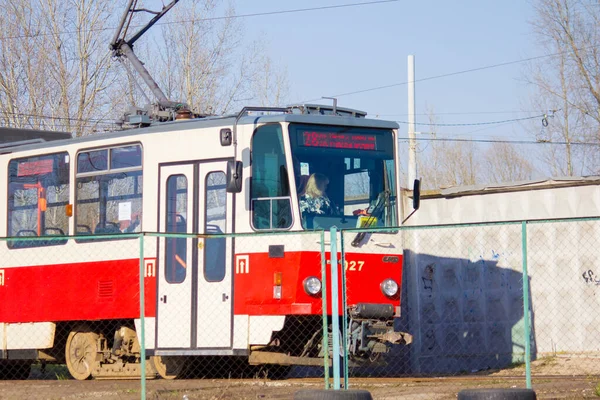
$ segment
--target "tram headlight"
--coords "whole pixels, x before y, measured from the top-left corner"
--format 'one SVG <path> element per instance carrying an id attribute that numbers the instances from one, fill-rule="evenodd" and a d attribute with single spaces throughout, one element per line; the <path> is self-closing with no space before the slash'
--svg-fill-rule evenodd
<path id="1" fill-rule="evenodd" d="M 303 282 L 303 286 L 306 293 L 310 295 L 316 295 L 321 292 L 322 285 L 321 281 L 316 277 L 312 276 L 305 278 Z"/>
<path id="2" fill-rule="evenodd" d="M 383 294 L 389 297 L 393 297 L 397 295 L 399 290 L 399 286 L 398 286 L 397 282 L 392 279 L 388 278 L 381 282 L 380 287 Z"/>

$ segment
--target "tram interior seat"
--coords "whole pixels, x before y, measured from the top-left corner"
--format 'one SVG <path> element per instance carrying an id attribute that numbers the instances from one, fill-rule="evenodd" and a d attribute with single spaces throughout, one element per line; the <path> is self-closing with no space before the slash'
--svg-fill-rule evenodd
<path id="1" fill-rule="evenodd" d="M 46 227 L 44 231 L 44 235 L 47 236 L 63 236 L 65 235 L 64 231 L 60 228 L 52 227 Z"/>
<path id="2" fill-rule="evenodd" d="M 62 239 L 34 240 L 14 240 L 10 241 L 10 248 L 18 248 L 39 247 L 43 246 L 63 244 L 67 242 L 67 238 Z M 63 230 L 59 228 L 49 227 L 44 229 L 44 233 L 41 237 L 50 236 L 63 236 L 65 235 Z M 28 229 L 27 229 L 17 231 L 16 237 L 38 237 L 37 231 Z"/>
<path id="3" fill-rule="evenodd" d="M 97 234 L 109 234 L 122 233 L 117 223 L 111 222 L 106 221 L 104 224 L 100 223 L 96 225 L 94 233 Z"/>
<path id="4" fill-rule="evenodd" d="M 218 281 L 223 279 L 225 271 L 226 253 L 226 237 L 220 237 L 210 238 L 210 237 L 205 240 L 205 251 L 204 255 L 205 259 L 205 277 L 211 281 Z M 212 224 L 207 224 L 206 227 L 205 233 L 209 235 L 218 235 L 224 233 L 218 225 Z"/>
<path id="5" fill-rule="evenodd" d="M 171 215 L 168 216 L 167 221 L 167 232 L 172 233 L 187 233 L 187 223 L 185 217 L 184 217 L 180 214 L 175 214 L 175 219 L 174 223 Z"/>
<path id="6" fill-rule="evenodd" d="M 42 242 L 41 245 L 52 245 L 63 244 L 67 242 L 67 239 L 64 232 L 61 228 L 55 227 L 46 227 L 44 230 L 44 236 L 50 236 L 65 237 L 63 238 L 49 239 Z"/>
<path id="7" fill-rule="evenodd" d="M 40 241 L 36 240 L 24 240 L 20 239 L 20 240 L 9 241 L 9 247 L 14 248 L 23 248 L 36 246 L 40 246 Z M 18 231 L 15 236 L 18 237 L 38 237 L 36 230 L 23 229 Z"/>
<path id="8" fill-rule="evenodd" d="M 76 229 L 76 234 L 79 235 L 91 235 L 92 233 L 92 232 L 91 228 L 87 225 L 81 224 L 77 224 Z"/>

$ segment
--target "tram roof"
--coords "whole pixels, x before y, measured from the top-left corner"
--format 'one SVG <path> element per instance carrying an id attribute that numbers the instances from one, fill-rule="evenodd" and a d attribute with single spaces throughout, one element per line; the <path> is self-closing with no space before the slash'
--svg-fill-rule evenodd
<path id="1" fill-rule="evenodd" d="M 64 133 L 60 140 L 55 140 L 51 142 L 29 143 L 4 149 L 0 146 L 0 154 L 14 153 L 27 150 L 52 147 L 69 144 L 89 142 L 99 140 L 126 137 L 132 137 L 149 133 L 172 132 L 203 128 L 234 126 L 237 115 L 229 115 L 220 117 L 209 117 L 158 123 L 142 128 L 135 128 L 111 132 L 99 132 L 95 134 L 76 138 L 66 138 Z M 388 129 L 399 129 L 397 122 L 372 119 L 341 116 L 306 114 L 285 114 L 258 115 L 245 115 L 239 119 L 238 125 L 252 125 L 281 122 L 358 127 Z M 56 132 L 36 131 L 54 135 Z"/>
<path id="2" fill-rule="evenodd" d="M 6 127 L 0 127 L 0 148 L 13 147 L 29 143 L 37 142 L 37 143 L 68 139 L 71 138 L 71 134 L 67 132 L 38 130 Z"/>

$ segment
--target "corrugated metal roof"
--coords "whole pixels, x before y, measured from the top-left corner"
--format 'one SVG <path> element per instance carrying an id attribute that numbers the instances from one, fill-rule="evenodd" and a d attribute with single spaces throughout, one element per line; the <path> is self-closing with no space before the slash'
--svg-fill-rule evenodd
<path id="1" fill-rule="evenodd" d="M 51 131 L 4 127 L 0 127 L 0 144 L 19 142 L 21 142 L 38 139 L 45 141 L 51 141 L 71 138 L 71 134 L 67 132 Z"/>
<path id="2" fill-rule="evenodd" d="M 584 176 L 582 177 L 553 177 L 545 179 L 519 181 L 495 184 L 474 185 L 464 186 L 457 186 L 435 190 L 423 191 L 422 197 L 454 197 L 472 195 L 477 195 L 489 193 L 495 193 L 536 190 L 559 187 L 576 186 L 595 185 L 600 184 L 600 176 Z"/>

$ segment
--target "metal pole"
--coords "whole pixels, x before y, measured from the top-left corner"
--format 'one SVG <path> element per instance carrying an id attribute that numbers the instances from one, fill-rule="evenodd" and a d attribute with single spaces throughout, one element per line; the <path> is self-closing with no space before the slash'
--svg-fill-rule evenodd
<path id="1" fill-rule="evenodd" d="M 140 298 L 140 348 L 141 376 L 141 399 L 146 400 L 146 360 L 145 337 L 145 291 L 144 278 L 145 274 L 144 251 L 144 234 L 139 234 L 140 244 L 139 246 L 140 250 L 139 254 L 140 262 L 139 276 Z"/>
<path id="2" fill-rule="evenodd" d="M 340 233 L 341 242 L 340 246 L 341 260 L 340 258 L 341 273 L 342 316 L 342 347 L 343 351 L 342 355 L 343 359 L 343 373 L 344 383 L 343 388 L 347 391 L 349 386 L 348 353 L 348 345 L 347 341 L 348 337 L 347 292 L 346 268 L 344 232 L 343 229 Z"/>
<path id="3" fill-rule="evenodd" d="M 329 364 L 328 322 L 327 305 L 327 290 L 326 283 L 327 285 L 326 274 L 327 274 L 326 265 L 324 235 L 324 230 L 321 233 L 321 264 L 322 286 L 322 307 L 323 329 L 323 344 L 322 344 L 324 351 L 324 367 L 325 389 L 330 389 Z"/>
<path id="4" fill-rule="evenodd" d="M 125 57 L 130 61 L 133 67 L 140 75 L 146 84 L 150 89 L 154 95 L 158 100 L 160 105 L 167 107 L 177 103 L 169 101 L 166 96 L 152 77 L 144 65 L 137 57 L 130 46 L 127 43 L 123 43 L 120 48 L 120 50 Z"/>
<path id="5" fill-rule="evenodd" d="M 526 221 L 522 221 L 522 254 L 523 276 L 523 298 L 524 320 L 525 350 L 526 376 L 526 385 L 528 389 L 532 389 L 531 372 L 531 350 L 530 329 L 529 296 L 529 284 L 527 262 L 527 225 Z"/>
<path id="6" fill-rule="evenodd" d="M 129 15 L 130 11 L 132 8 L 133 0 L 130 0 L 121 19 L 119 26 L 111 42 L 111 48 L 117 43 L 122 30 L 125 24 L 127 16 Z"/>
<path id="7" fill-rule="evenodd" d="M 330 229 L 330 235 L 331 247 L 330 251 L 331 271 L 331 284 L 332 318 L 332 330 L 333 364 L 333 390 L 340 390 L 340 354 L 339 331 L 339 297 L 338 293 L 339 289 L 338 280 L 338 269 L 337 246 L 337 229 L 335 226 Z"/>
<path id="8" fill-rule="evenodd" d="M 409 55 L 408 58 L 408 133 L 409 143 L 408 166 L 408 177 L 407 188 L 412 188 L 413 183 L 417 175 L 416 155 L 415 114 L 415 61 L 413 55 Z"/>

